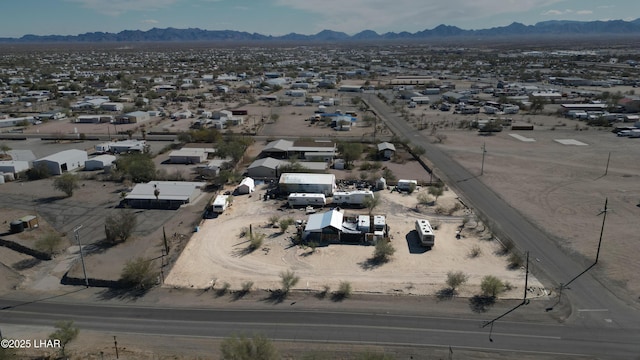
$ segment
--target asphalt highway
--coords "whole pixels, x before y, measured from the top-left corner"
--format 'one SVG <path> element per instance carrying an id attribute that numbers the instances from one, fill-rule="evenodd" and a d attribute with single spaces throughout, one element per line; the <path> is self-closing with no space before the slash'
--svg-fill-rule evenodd
<path id="1" fill-rule="evenodd" d="M 49 325 L 57 320 L 72 319 L 81 329 L 98 331 L 123 337 L 127 334 L 140 334 L 170 336 L 217 338 L 227 337 L 239 333 L 260 333 L 274 340 L 330 343 L 383 344 L 419 347 L 448 347 L 471 350 L 522 352 L 532 354 L 556 355 L 562 358 L 573 356 L 596 356 L 600 358 L 632 358 L 640 353 L 640 330 L 591 328 L 580 325 L 560 325 L 549 323 L 514 322 L 506 321 L 496 323 L 489 342 L 489 330 L 481 328 L 482 322 L 477 319 L 458 317 L 430 317 L 426 316 L 369 312 L 346 312 L 322 310 L 272 309 L 191 309 L 56 303 L 52 302 L 21 303 L 16 301 L 0 300 L 0 314 L 3 324 L 35 325 Z"/>

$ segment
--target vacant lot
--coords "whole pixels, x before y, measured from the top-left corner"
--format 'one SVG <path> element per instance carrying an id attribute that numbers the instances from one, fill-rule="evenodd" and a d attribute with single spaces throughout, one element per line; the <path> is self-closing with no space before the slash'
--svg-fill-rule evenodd
<path id="1" fill-rule="evenodd" d="M 486 146 L 483 181 L 508 202 L 557 239 L 566 251 L 584 259 L 585 266 L 592 263 L 595 257 L 603 219 L 602 211 L 607 197 L 609 211 L 607 215 L 598 267 L 591 270 L 601 275 L 606 286 L 617 285 L 637 299 L 640 292 L 640 280 L 636 275 L 640 270 L 637 254 L 640 250 L 638 236 L 640 225 L 637 220 L 640 215 L 640 164 L 637 160 L 640 150 L 640 139 L 617 138 L 611 131 L 589 127 L 583 122 L 546 115 L 515 115 L 514 120 L 534 123 L 534 131 L 511 131 L 507 129 L 489 136 L 481 136 L 476 131 L 456 129 L 460 120 L 471 120 L 469 116 L 458 115 L 423 109 L 430 124 L 440 124 L 436 132 L 447 136 L 440 146 L 454 159 L 475 173 L 481 174 L 482 146 Z M 422 132 L 428 136 L 433 130 L 427 129 Z M 568 279 L 576 274 L 566 274 Z M 609 153 L 611 158 L 607 169 Z"/>

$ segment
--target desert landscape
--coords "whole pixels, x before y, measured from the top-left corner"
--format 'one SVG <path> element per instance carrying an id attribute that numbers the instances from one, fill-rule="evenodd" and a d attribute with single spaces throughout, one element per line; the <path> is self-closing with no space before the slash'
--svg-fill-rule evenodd
<path id="1" fill-rule="evenodd" d="M 381 205 L 375 209 L 374 214 L 384 214 L 391 229 L 391 242 L 396 251 L 387 264 L 372 265 L 368 260 L 372 257 L 374 247 L 355 244 L 331 244 L 313 249 L 293 244 L 292 239 L 295 228 L 283 233 L 277 227 L 269 225 L 269 218 L 274 215 L 283 218 L 291 217 L 295 220 L 306 220 L 304 209 L 290 209 L 276 211 L 282 201 L 264 201 L 258 196 L 236 196 L 231 207 L 215 219 L 204 220 L 165 280 L 165 286 L 204 289 L 229 284 L 231 289 L 240 289 L 243 282 L 252 280 L 256 289 L 275 290 L 280 287 L 280 272 L 293 270 L 301 279 L 296 289 L 321 291 L 326 287 L 337 289 L 341 281 L 351 282 L 354 292 L 384 294 L 433 295 L 446 287 L 447 272 L 463 271 L 470 279 L 459 291 L 460 296 L 472 296 L 478 293 L 481 280 L 485 275 L 493 275 L 511 284 L 511 288 L 504 298 L 521 298 L 524 284 L 524 268 L 511 269 L 500 245 L 483 225 L 469 221 L 460 238 L 456 239 L 465 211 L 460 209 L 455 216 L 434 215 L 432 210 L 422 208 L 425 214 L 416 211 L 416 194 L 410 195 L 380 190 L 376 195 L 382 197 Z M 429 251 L 419 245 L 417 237 L 412 231 L 418 218 L 426 218 L 441 224 L 436 231 L 436 245 Z M 252 252 L 246 251 L 250 241 L 239 233 L 251 225 L 254 232 L 264 233 L 267 237 L 261 248 Z M 458 201 L 451 190 L 438 199 L 438 206 L 451 207 Z M 542 285 L 531 276 L 528 285 L 536 296 L 546 296 Z M 366 210 L 344 209 L 345 214 L 367 214 Z M 470 255 L 473 248 L 478 248 L 479 255 Z"/>

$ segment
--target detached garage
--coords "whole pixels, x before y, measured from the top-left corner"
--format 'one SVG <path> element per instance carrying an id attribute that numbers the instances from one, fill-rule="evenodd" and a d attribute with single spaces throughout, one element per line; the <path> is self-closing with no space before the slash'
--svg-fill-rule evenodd
<path id="1" fill-rule="evenodd" d="M 207 160 L 207 154 L 204 148 L 183 148 L 183 149 L 172 151 L 169 155 L 170 162 L 174 164 L 198 164 L 203 162 Z"/>
<path id="2" fill-rule="evenodd" d="M 100 155 L 85 161 L 85 170 L 89 171 L 98 170 L 102 170 L 108 167 L 111 167 L 113 163 L 116 159 L 116 156 L 112 155 L 104 154 L 106 155 Z"/>
<path id="3" fill-rule="evenodd" d="M 51 175 L 59 175 L 65 172 L 74 170 L 82 167 L 88 159 L 87 152 L 83 150 L 71 149 L 56 153 L 34 161 L 32 166 L 46 166 Z"/>

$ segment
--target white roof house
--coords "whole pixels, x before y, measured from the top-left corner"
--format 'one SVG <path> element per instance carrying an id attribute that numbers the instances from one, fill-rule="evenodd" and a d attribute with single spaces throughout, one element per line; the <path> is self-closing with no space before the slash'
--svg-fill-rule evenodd
<path id="1" fill-rule="evenodd" d="M 201 189 L 206 186 L 206 182 L 181 182 L 159 181 L 153 181 L 143 184 L 137 184 L 129 194 L 125 197 L 124 202 L 128 205 L 135 208 L 159 208 L 176 209 L 184 204 L 190 203 L 201 194 Z"/>
<path id="2" fill-rule="evenodd" d="M 107 154 L 103 154 L 92 158 L 86 161 L 85 162 L 85 170 L 89 171 L 96 170 L 101 170 L 107 167 L 111 166 L 116 159 L 116 156 Z"/>
<path id="3" fill-rule="evenodd" d="M 324 232 L 328 230 L 334 232 L 338 232 L 342 230 L 343 217 L 343 213 L 334 209 L 327 212 L 314 214 L 310 215 L 308 219 L 307 223 L 305 227 L 305 232 L 312 233 Z"/>
<path id="4" fill-rule="evenodd" d="M 42 165 L 46 166 L 51 175 L 59 175 L 65 172 L 74 170 L 84 166 L 85 162 L 88 158 L 87 151 L 75 149 L 70 149 L 56 153 L 34 161 L 33 164 L 34 167 Z"/>

